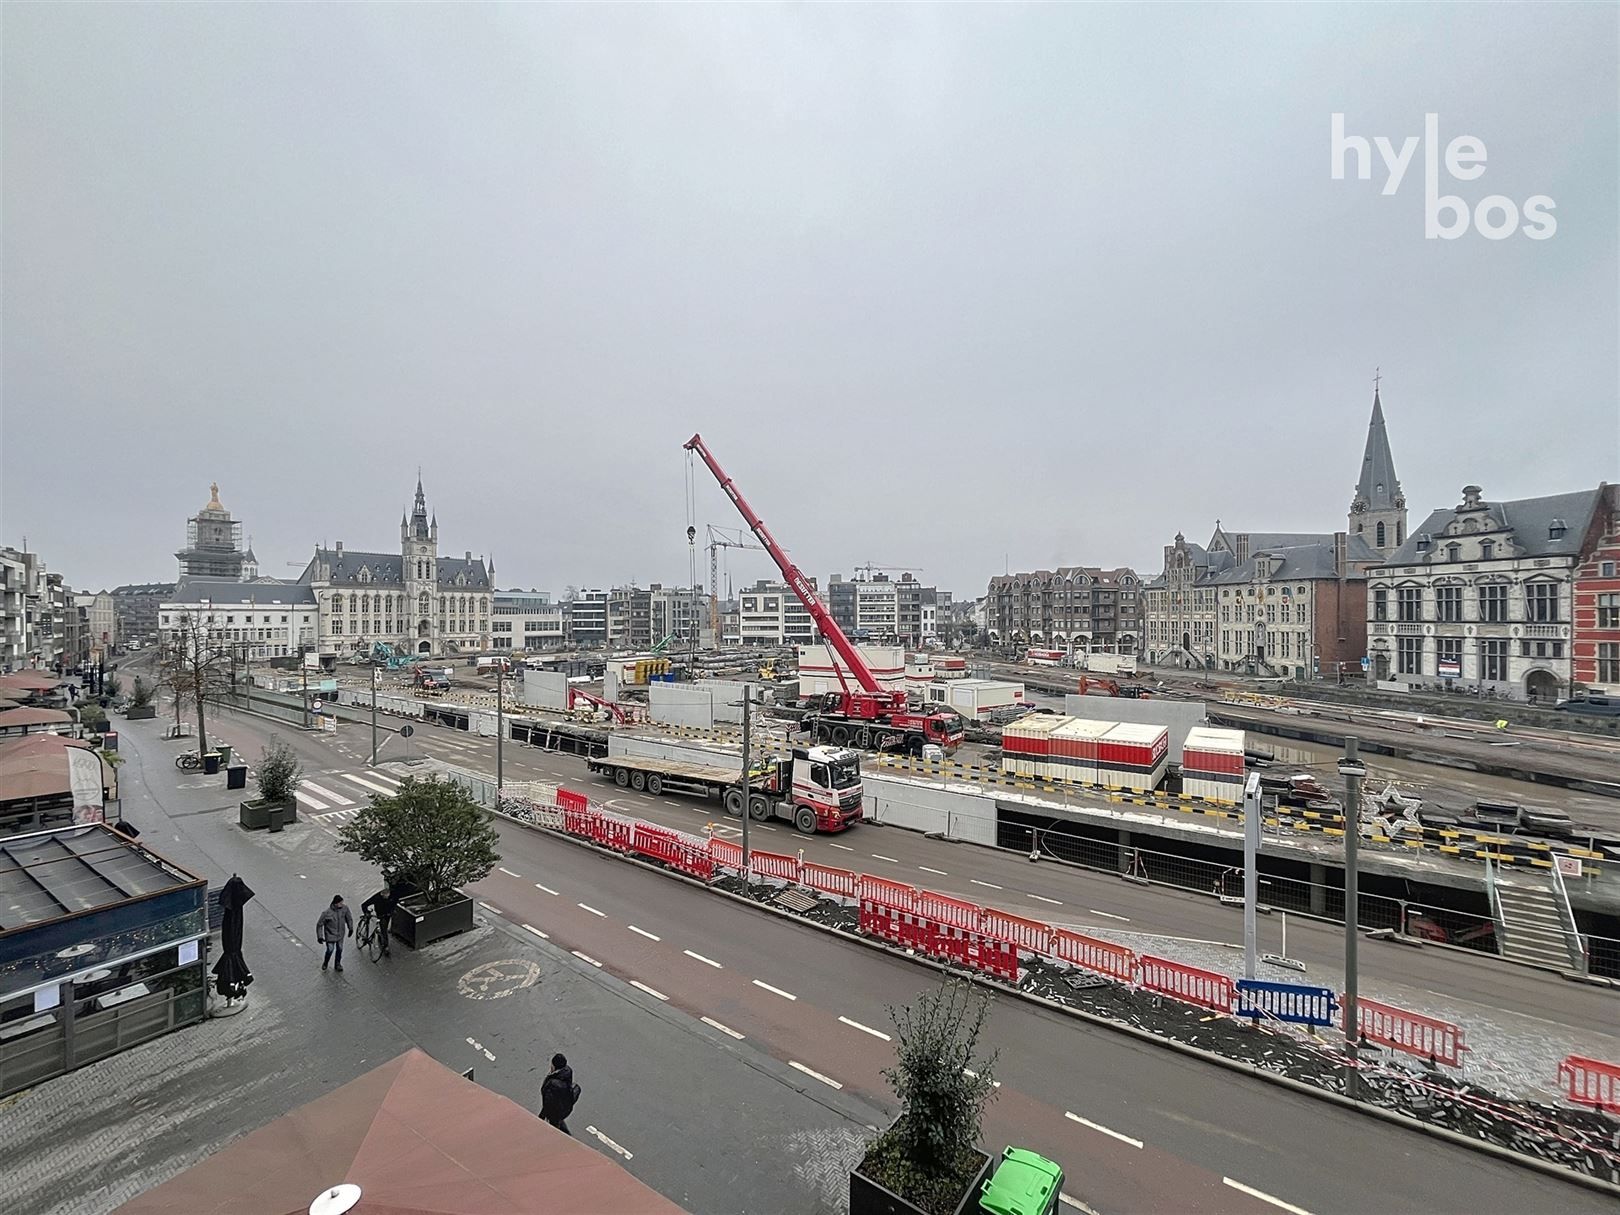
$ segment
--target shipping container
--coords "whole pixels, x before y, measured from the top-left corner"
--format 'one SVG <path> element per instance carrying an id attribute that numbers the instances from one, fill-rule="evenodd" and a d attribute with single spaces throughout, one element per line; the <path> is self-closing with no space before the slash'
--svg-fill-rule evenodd
<path id="1" fill-rule="evenodd" d="M 819 644 L 797 646 L 799 693 L 801 699 L 842 691 L 843 687 L 834 669 L 834 657 L 825 645 Z M 905 690 L 906 662 L 904 648 L 872 645 L 857 645 L 856 649 L 871 671 L 881 689 Z M 853 690 L 859 686 L 852 672 L 841 661 L 837 664 L 845 682 Z"/>
<path id="2" fill-rule="evenodd" d="M 928 703 L 949 707 L 969 720 L 985 719 L 998 710 L 1023 707 L 1025 700 L 1025 690 L 1021 683 L 971 679 L 962 679 L 943 682 L 935 682 L 927 687 Z"/>
<path id="3" fill-rule="evenodd" d="M 1063 663 L 1065 656 L 1064 651 L 1053 649 L 1041 649 L 1031 648 L 1026 651 L 1025 660 L 1029 665 L 1042 666 L 1057 666 Z"/>
<path id="4" fill-rule="evenodd" d="M 1137 675 L 1137 662 L 1135 656 L 1100 652 L 1076 654 L 1074 663 L 1082 669 L 1096 673 L 1116 675 Z"/>
<path id="5" fill-rule="evenodd" d="M 1030 714 L 1010 724 L 1003 731 L 1002 769 L 1004 773 L 1029 778 L 1044 777 L 1049 760 L 1052 732 L 1074 719 L 1052 714 Z"/>
<path id="6" fill-rule="evenodd" d="M 1080 718 L 1067 718 L 1064 725 L 1053 733 L 1047 773 L 1049 779 L 1091 785 L 1099 783 L 1098 768 L 1099 740 L 1118 723 Z"/>
<path id="7" fill-rule="evenodd" d="M 1146 723 L 1121 722 L 1113 724 L 1112 728 L 1098 740 L 1098 784 L 1111 788 L 1144 792 L 1156 789 L 1163 779 L 1168 767 L 1168 728 Z"/>
<path id="8" fill-rule="evenodd" d="M 958 656 L 936 655 L 931 659 L 936 681 L 945 680 L 957 680 L 966 678 L 968 675 L 966 659 Z"/>
<path id="9" fill-rule="evenodd" d="M 1227 804 L 1241 802 L 1245 776 L 1245 731 L 1201 726 L 1189 730 L 1183 745 L 1182 770 L 1182 791 L 1188 794 Z"/>

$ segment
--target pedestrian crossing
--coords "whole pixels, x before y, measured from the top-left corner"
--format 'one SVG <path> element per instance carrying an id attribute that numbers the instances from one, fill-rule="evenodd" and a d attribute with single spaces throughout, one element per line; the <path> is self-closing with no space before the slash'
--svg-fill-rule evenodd
<path id="1" fill-rule="evenodd" d="M 360 772 L 322 773 L 319 784 L 314 778 L 302 778 L 294 794 L 301 811 L 310 817 L 324 819 L 349 818 L 356 814 L 372 794 L 392 794 L 400 788 L 401 780 L 373 769 L 365 769 Z"/>

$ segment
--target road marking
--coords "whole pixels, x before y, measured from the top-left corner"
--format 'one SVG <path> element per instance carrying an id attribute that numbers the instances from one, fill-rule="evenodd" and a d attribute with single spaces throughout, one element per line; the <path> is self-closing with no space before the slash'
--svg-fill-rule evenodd
<path id="1" fill-rule="evenodd" d="M 1095 909 L 1088 909 L 1089 913 L 1111 919 L 1123 922 L 1130 922 L 1129 917 L 1119 915 Z"/>
<path id="2" fill-rule="evenodd" d="M 543 931 L 529 924 L 525 923 L 521 927 L 540 938 L 550 940 L 549 935 Z"/>
<path id="3" fill-rule="evenodd" d="M 328 805 L 305 793 L 301 790 L 295 790 L 294 795 L 297 800 L 315 811 L 323 811 L 329 809 Z"/>
<path id="4" fill-rule="evenodd" d="M 870 854 L 875 859 L 896 864 L 901 863 L 895 858 L 880 854 Z"/>
<path id="5" fill-rule="evenodd" d="M 847 851 L 855 851 L 853 847 L 835 843 L 828 841 L 829 847 Z"/>
<path id="6" fill-rule="evenodd" d="M 486 902 L 479 901 L 477 905 L 495 914 L 501 914 L 500 909 Z"/>
<path id="7" fill-rule="evenodd" d="M 661 938 L 657 935 L 647 931 L 635 925 L 628 925 L 629 930 L 653 941 L 661 941 Z"/>
<path id="8" fill-rule="evenodd" d="M 366 774 L 368 777 L 373 778 L 397 789 L 401 787 L 401 782 L 394 778 L 383 773 L 373 770 L 369 770 Z"/>
<path id="9" fill-rule="evenodd" d="M 535 887 L 546 893 L 554 896 L 559 893 L 555 890 L 550 888 L 539 883 L 535 883 Z"/>
<path id="10" fill-rule="evenodd" d="M 820 1081 L 837 1090 L 842 1090 L 843 1084 L 794 1060 L 789 1060 L 790 1066 Z"/>
<path id="11" fill-rule="evenodd" d="M 341 806 L 351 806 L 355 804 L 353 800 L 325 788 L 307 779 L 300 782 L 313 793 L 329 802 Z"/>
<path id="12" fill-rule="evenodd" d="M 929 867 L 930 866 L 919 865 L 918 868 L 923 871 L 942 876 L 948 876 L 947 871 L 944 871 Z"/>
<path id="13" fill-rule="evenodd" d="M 602 918 L 606 918 L 605 913 L 581 902 L 576 905 L 585 911 Z"/>
<path id="14" fill-rule="evenodd" d="M 353 774 L 346 773 L 342 774 L 345 779 L 377 793 L 391 795 L 395 790 Z"/>
<path id="15" fill-rule="evenodd" d="M 594 967 L 601 968 L 603 964 L 588 955 L 576 950 L 569 951 L 578 958 L 586 962 Z"/>
<path id="16" fill-rule="evenodd" d="M 661 1001 L 667 1001 L 668 997 L 663 993 L 636 980 L 630 980 L 632 986 L 648 994 Z"/>
<path id="17" fill-rule="evenodd" d="M 512 871 L 504 867 L 498 867 L 498 871 L 499 871 L 515 878 L 520 878 L 522 875 Z"/>
<path id="18" fill-rule="evenodd" d="M 969 1068 L 963 1068 L 963 1074 L 971 1078 L 978 1078 L 978 1073 Z M 1002 1082 L 995 1080 L 991 1081 L 993 1088 L 1000 1088 Z"/>
<path id="19" fill-rule="evenodd" d="M 755 829 L 775 832 L 778 828 L 760 823 L 755 823 Z"/>
<path id="20" fill-rule="evenodd" d="M 1075 1114 L 1070 1111 L 1065 1111 L 1066 1118 L 1139 1149 L 1143 1148 L 1142 1141 L 1128 1136 Z"/>
<path id="21" fill-rule="evenodd" d="M 841 1015 L 838 1019 L 843 1024 L 885 1041 L 892 1041 L 892 1037 L 888 1034 Z"/>
<path id="22" fill-rule="evenodd" d="M 760 980 L 755 979 L 751 982 L 756 986 L 768 991 L 790 1001 L 796 1001 L 797 997 L 793 994 L 773 986 Z"/>
<path id="23" fill-rule="evenodd" d="M 743 1040 L 745 1036 L 725 1025 L 709 1017 L 705 1016 L 701 1018 L 702 1022 L 724 1033 L 737 1040 Z"/>
<path id="24" fill-rule="evenodd" d="M 1229 1177 L 1223 1177 L 1223 1183 L 1228 1186 L 1255 1198 L 1275 1206 L 1294 1215 L 1310 1215 L 1310 1213 L 1299 1207 L 1237 1181 Z"/>
<path id="25" fill-rule="evenodd" d="M 1053 905 L 1062 906 L 1061 901 L 1038 895 L 1031 892 L 1027 897 Z"/>
<path id="26" fill-rule="evenodd" d="M 975 879 L 970 879 L 970 882 L 991 889 L 1000 890 L 1004 887 L 995 884 Z"/>
<path id="27" fill-rule="evenodd" d="M 593 1126 L 587 1126 L 587 1131 L 597 1138 L 605 1145 L 618 1154 L 625 1160 L 633 1159 L 633 1154 Z"/>
<path id="28" fill-rule="evenodd" d="M 1097 1215 L 1096 1210 L 1078 1199 L 1073 1198 L 1066 1194 L 1059 1193 L 1059 1198 L 1062 1203 L 1082 1212 L 1082 1215 Z"/>
<path id="29" fill-rule="evenodd" d="M 484 1055 L 491 1062 L 495 1061 L 495 1055 L 487 1049 L 483 1047 L 481 1043 L 470 1037 L 464 1039 L 472 1047 Z"/>
<path id="30" fill-rule="evenodd" d="M 694 952 L 688 949 L 682 951 L 687 956 L 715 968 L 723 968 L 721 964 L 700 954 Z"/>

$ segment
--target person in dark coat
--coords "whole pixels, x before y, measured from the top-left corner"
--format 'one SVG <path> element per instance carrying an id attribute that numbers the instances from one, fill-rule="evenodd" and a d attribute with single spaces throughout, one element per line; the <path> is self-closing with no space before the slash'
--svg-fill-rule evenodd
<path id="1" fill-rule="evenodd" d="M 381 951 L 384 957 L 391 956 L 390 941 L 390 928 L 392 913 L 397 901 L 392 885 L 385 880 L 384 886 L 361 904 L 363 914 L 369 911 L 375 915 L 381 940 Z"/>
<path id="2" fill-rule="evenodd" d="M 571 1134 L 566 1121 L 576 1104 L 580 1094 L 580 1087 L 573 1081 L 573 1072 L 564 1055 L 558 1053 L 551 1058 L 551 1070 L 544 1079 L 541 1091 L 542 1104 L 541 1118 L 566 1134 Z"/>
<path id="3" fill-rule="evenodd" d="M 325 970 L 335 957 L 335 971 L 343 972 L 342 951 L 344 939 L 355 931 L 353 918 L 341 895 L 334 895 L 330 905 L 320 914 L 316 929 L 317 941 L 326 947 L 321 969 Z"/>

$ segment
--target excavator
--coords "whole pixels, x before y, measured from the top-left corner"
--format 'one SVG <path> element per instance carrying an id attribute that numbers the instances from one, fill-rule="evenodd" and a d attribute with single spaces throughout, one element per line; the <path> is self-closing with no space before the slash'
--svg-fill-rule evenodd
<path id="1" fill-rule="evenodd" d="M 567 711 L 572 712 L 576 707 L 577 703 L 582 701 L 601 709 L 610 714 L 618 725 L 628 724 L 629 716 L 619 705 L 584 691 L 571 685 L 568 690 Z"/>
<path id="2" fill-rule="evenodd" d="M 1093 695 L 1134 699 L 1151 699 L 1150 689 L 1138 684 L 1120 684 L 1114 679 L 1102 676 L 1082 675 L 1079 679 L 1078 694 L 1082 696 Z"/>
<path id="3" fill-rule="evenodd" d="M 683 447 L 701 458 L 781 572 L 784 580 L 801 602 L 835 656 L 833 666 L 842 690 L 819 697 L 803 724 L 819 742 L 868 749 L 896 749 L 920 757 L 928 745 L 936 745 L 949 754 L 963 743 L 963 719 L 954 713 L 912 711 L 904 689 L 883 689 L 859 652 L 827 610 L 807 578 L 776 541 L 697 433 Z M 859 686 L 853 690 L 843 675 L 846 667 Z"/>

